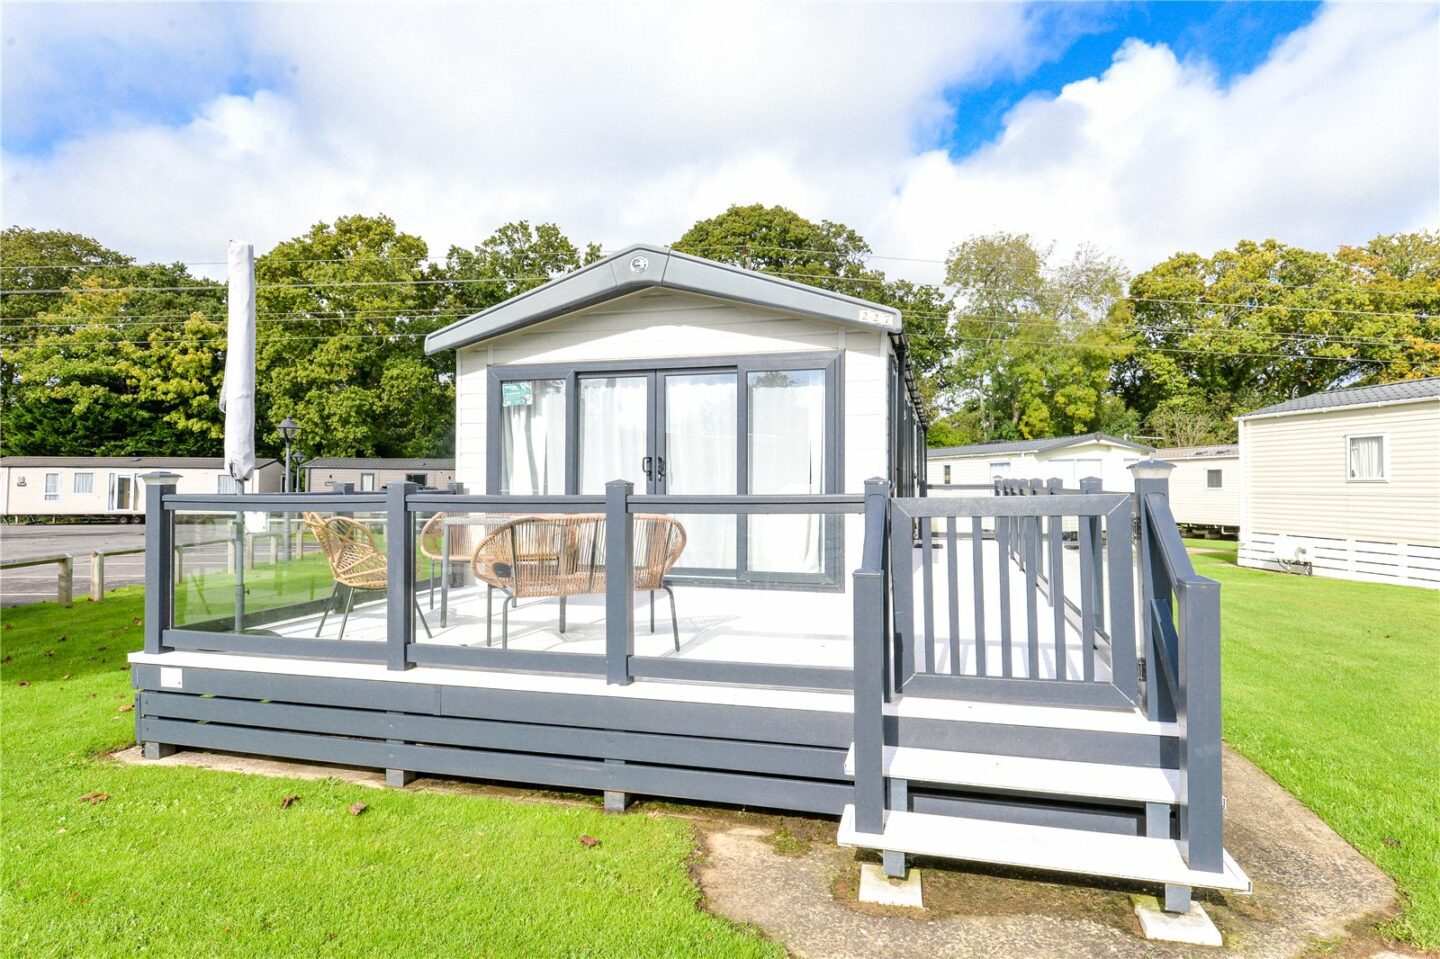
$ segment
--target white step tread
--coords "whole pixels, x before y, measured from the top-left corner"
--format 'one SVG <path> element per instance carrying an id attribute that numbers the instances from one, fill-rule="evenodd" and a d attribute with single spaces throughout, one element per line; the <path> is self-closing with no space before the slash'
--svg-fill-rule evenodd
<path id="1" fill-rule="evenodd" d="M 856 832 L 854 806 L 845 806 L 837 838 L 838 844 L 917 855 L 1111 878 L 1249 892 L 1251 881 L 1226 851 L 1223 856 L 1223 874 L 1190 870 L 1174 840 L 1100 833 L 1056 827 L 1027 825 L 939 815 L 888 811 L 883 835 Z"/>
<path id="2" fill-rule="evenodd" d="M 1176 803 L 1179 795 L 1179 770 L 1074 761 L 1019 757 L 911 747 L 885 746 L 884 751 L 884 775 L 894 778 L 977 788 L 1141 802 Z M 854 771 L 854 745 L 845 758 L 845 773 L 851 776 Z"/>

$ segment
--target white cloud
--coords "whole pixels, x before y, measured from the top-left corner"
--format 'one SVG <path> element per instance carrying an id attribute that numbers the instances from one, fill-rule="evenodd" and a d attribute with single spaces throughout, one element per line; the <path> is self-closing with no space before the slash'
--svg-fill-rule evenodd
<path id="1" fill-rule="evenodd" d="M 861 230 L 881 254 L 935 258 L 969 233 L 1000 228 L 1109 247 L 1140 268 L 1178 248 L 1213 249 L 1243 236 L 1273 236 L 1322 248 L 1437 221 L 1436 17 L 1432 7 L 1328 8 L 1252 75 L 1223 90 L 1202 68 L 1177 63 L 1167 49 L 1130 43 L 1107 73 L 1014 109 L 998 142 L 957 162 L 942 151 L 918 152 L 949 120 L 945 89 L 1030 62 L 1042 42 L 1023 8 L 1000 5 L 944 5 L 348 6 L 291 4 L 248 6 L 243 39 L 252 59 L 281 66 L 284 89 L 212 100 L 189 122 L 84 133 L 45 156 L 4 155 L 4 222 L 77 230 L 144 257 L 218 259 L 227 238 L 244 235 L 264 248 L 321 220 L 352 212 L 387 212 L 441 253 L 449 243 L 473 244 L 508 219 L 555 220 L 575 238 L 614 246 L 637 240 L 665 241 L 732 202 L 785 203 L 808 216 L 841 220 Z M 927 274 L 925 267 L 885 262 L 893 272 Z"/>
<path id="2" fill-rule="evenodd" d="M 1311 25 L 1286 39 L 1263 66 L 1224 89 L 1204 66 L 1179 63 L 1169 49 L 1130 41 L 1103 76 L 1069 84 L 1057 97 L 1025 101 L 1010 113 L 1000 140 L 958 163 L 936 151 L 912 159 L 903 175 L 904 186 L 872 229 L 872 243 L 916 255 L 932 255 L 966 234 L 999 229 L 1025 231 L 1069 245 L 1087 241 L 1117 253 L 1138 269 L 1180 250 L 1214 251 L 1243 238 L 1268 238 L 1320 249 L 1365 241 L 1378 233 L 1440 226 L 1440 75 L 1434 53 L 1440 29 L 1434 6 L 1353 4 L 1326 7 Z"/>

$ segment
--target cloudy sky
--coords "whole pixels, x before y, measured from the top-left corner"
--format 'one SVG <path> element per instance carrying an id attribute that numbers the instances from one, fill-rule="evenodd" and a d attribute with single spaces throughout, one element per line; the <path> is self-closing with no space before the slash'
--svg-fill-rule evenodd
<path id="1" fill-rule="evenodd" d="M 647 4 L 6 5 L 1 13 L 3 223 L 80 231 L 145 259 L 218 261 L 230 237 L 253 239 L 261 249 L 345 212 L 387 212 L 441 255 L 449 244 L 472 245 L 508 219 L 555 220 L 573 237 L 612 248 L 640 240 L 671 242 L 693 221 L 736 203 L 782 203 L 809 217 L 842 220 L 867 236 L 887 272 L 931 279 L 949 246 L 973 233 L 1004 229 L 1111 250 L 1139 270 L 1178 250 L 1212 251 L 1249 236 L 1326 249 L 1381 233 L 1440 226 L 1440 6 L 1432 3 L 1301 4 L 869 5 Z"/>

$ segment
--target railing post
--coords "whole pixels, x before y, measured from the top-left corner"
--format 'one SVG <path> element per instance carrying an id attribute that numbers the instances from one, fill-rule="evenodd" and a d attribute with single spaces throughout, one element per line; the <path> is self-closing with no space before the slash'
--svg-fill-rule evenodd
<path id="1" fill-rule="evenodd" d="M 163 498 L 175 492 L 179 474 L 161 471 L 144 474 L 139 478 L 145 482 L 146 508 L 145 547 L 144 638 L 144 653 L 158 654 L 163 652 L 163 633 L 172 623 L 175 585 L 173 571 L 174 528 L 172 514 L 164 508 Z"/>
<path id="2" fill-rule="evenodd" d="M 1104 567 L 1102 523 L 1100 516 L 1093 516 L 1082 520 L 1089 524 L 1091 551 L 1091 557 L 1081 556 L 1081 562 L 1092 563 L 1093 581 L 1096 585 L 1093 598 L 1096 621 L 1103 623 L 1105 615 Z M 1096 476 L 1079 479 L 1079 488 L 1082 493 L 1099 493 L 1103 491 L 1102 480 Z"/>
<path id="3" fill-rule="evenodd" d="M 1184 801 L 1179 809 L 1179 838 L 1187 863 L 1194 869 L 1215 872 L 1223 871 L 1223 810 L 1220 685 L 1220 617 L 1219 584 L 1211 580 L 1190 580 L 1180 588 L 1178 633 L 1182 653 L 1178 665 L 1179 702 L 1175 706 L 1181 731 L 1180 793 Z"/>
<path id="4" fill-rule="evenodd" d="M 1140 653 L 1145 665 L 1147 715 L 1153 720 L 1169 720 L 1173 718 L 1175 706 L 1160 680 L 1159 667 L 1154 657 L 1167 654 L 1155 632 L 1154 603 L 1159 599 L 1159 607 L 1165 611 L 1171 610 L 1172 585 L 1151 522 L 1147 500 L 1152 494 L 1168 498 L 1168 477 L 1174 468 L 1173 464 L 1157 460 L 1144 460 L 1131 465 L 1135 485 L 1134 512 L 1136 518 L 1137 540 L 1136 547 L 1140 588 L 1140 627 L 1137 633 L 1142 639 Z"/>
<path id="5" fill-rule="evenodd" d="M 884 736 L 884 707 L 889 687 L 888 653 L 891 643 L 887 621 L 884 557 L 890 546 L 888 529 L 889 484 L 878 478 L 865 483 L 865 513 L 861 568 L 852 574 L 854 642 L 853 646 L 855 826 L 859 832 L 876 833 L 883 832 L 885 815 Z M 907 554 L 901 561 L 910 561 Z"/>
<path id="6" fill-rule="evenodd" d="M 625 685 L 631 684 L 630 662 L 634 652 L 634 599 L 633 526 L 627 502 L 633 491 L 633 484 L 622 479 L 606 483 L 606 525 L 605 548 L 606 588 L 606 674 L 608 684 Z"/>
<path id="7" fill-rule="evenodd" d="M 417 485 L 408 481 L 386 484 L 387 624 L 387 665 L 389 670 L 405 670 L 411 667 L 408 657 L 409 646 L 413 642 L 414 626 L 415 538 L 406 499 L 418 490 Z"/>
<path id="8" fill-rule="evenodd" d="M 105 579 L 104 572 L 105 554 L 103 550 L 94 550 L 91 555 L 89 595 L 91 602 L 99 602 L 103 600 Z"/>

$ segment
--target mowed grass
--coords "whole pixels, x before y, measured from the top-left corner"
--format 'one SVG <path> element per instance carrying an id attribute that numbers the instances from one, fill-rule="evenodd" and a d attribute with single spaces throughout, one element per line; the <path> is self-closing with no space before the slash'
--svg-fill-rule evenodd
<path id="1" fill-rule="evenodd" d="M 1403 913 L 1385 931 L 1424 948 L 1440 947 L 1440 595 L 1430 590 L 1249 570 L 1234 565 L 1235 543 L 1189 540 L 1196 571 L 1222 583 L 1223 707 L 1225 740 L 1257 764 L 1396 880 L 1409 903 Z"/>
<path id="2" fill-rule="evenodd" d="M 4 611 L 0 632 L 3 786 L 0 796 L 0 954 L 18 956 L 678 956 L 777 956 L 782 950 L 751 932 L 703 912 L 688 869 L 697 846 L 690 826 L 679 819 L 604 815 L 596 809 L 366 788 L 333 781 L 288 780 L 175 767 L 121 765 L 104 754 L 134 740 L 126 654 L 141 645 L 140 590 L 122 590 L 98 605 L 80 601 L 71 611 L 44 603 Z M 80 797 L 101 792 L 109 798 L 93 805 Z M 356 801 L 369 804 L 361 816 L 347 812 Z M 280 800 L 293 794 L 300 799 L 284 810 Z"/>

